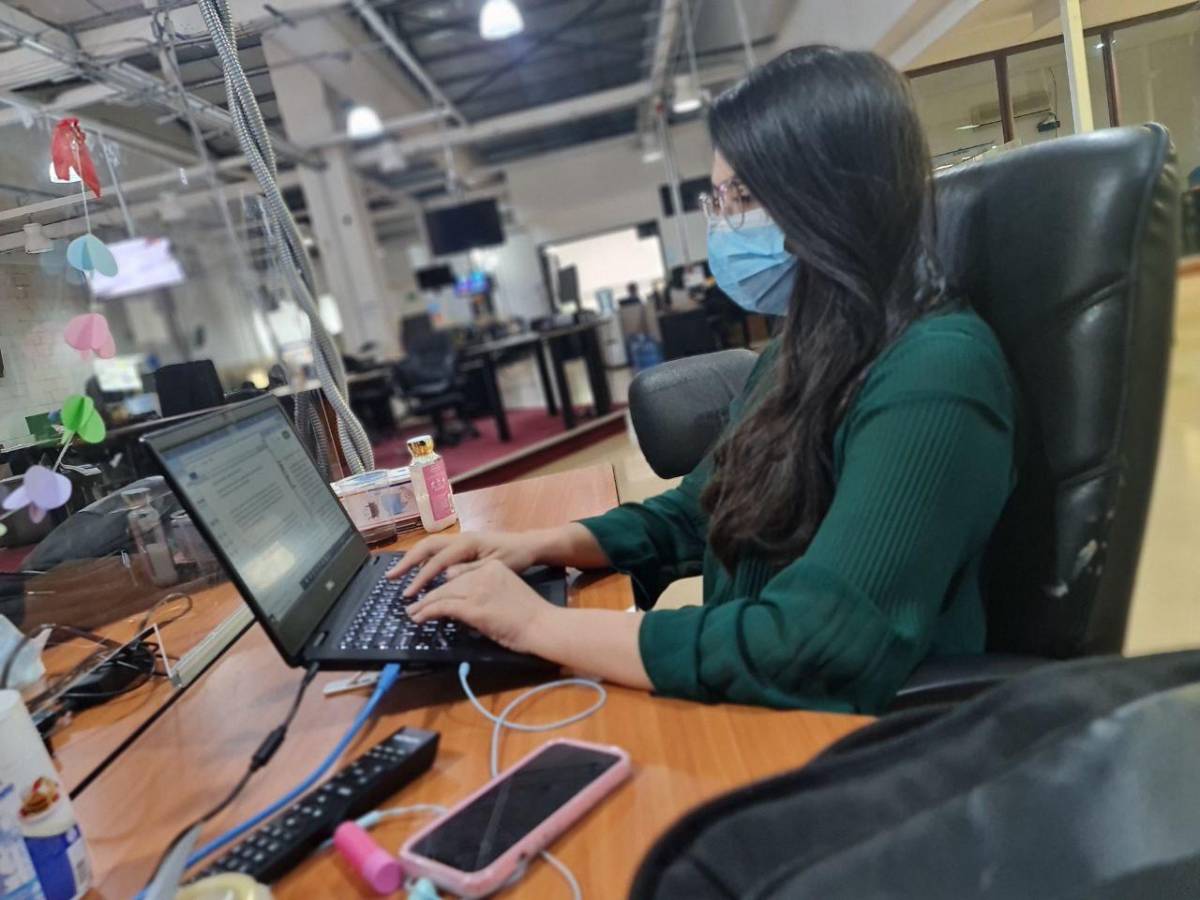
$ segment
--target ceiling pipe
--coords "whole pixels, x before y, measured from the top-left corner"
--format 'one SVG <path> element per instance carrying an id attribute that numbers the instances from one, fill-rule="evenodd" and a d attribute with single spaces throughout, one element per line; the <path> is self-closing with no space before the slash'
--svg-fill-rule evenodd
<path id="1" fill-rule="evenodd" d="M 656 132 L 655 109 L 658 99 L 665 95 L 670 75 L 670 63 L 678 36 L 681 17 L 682 0 L 662 0 L 657 29 L 651 54 L 651 62 L 649 78 L 651 89 L 650 97 L 654 99 L 649 102 L 643 102 L 639 110 L 638 125 L 638 135 L 648 135 Z"/>
<path id="2" fill-rule="evenodd" d="M 350 0 L 350 5 L 399 60 L 408 73 L 417 81 L 435 103 L 445 109 L 461 125 L 467 124 L 467 120 L 457 108 L 445 95 L 405 44 L 399 38 L 367 0 Z"/>
<path id="3" fill-rule="evenodd" d="M 416 136 L 397 143 L 397 149 L 404 155 L 409 157 L 441 151 L 445 147 L 461 146 L 559 124 L 572 120 L 637 105 L 652 95 L 650 82 L 639 82 L 626 86 L 479 121 L 467 126 Z M 354 155 L 356 164 L 375 165 L 378 160 L 378 148 L 368 148 Z"/>

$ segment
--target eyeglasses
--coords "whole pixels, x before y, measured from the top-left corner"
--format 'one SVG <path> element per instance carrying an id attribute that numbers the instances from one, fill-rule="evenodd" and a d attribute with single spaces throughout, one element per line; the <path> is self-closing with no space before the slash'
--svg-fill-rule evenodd
<path id="1" fill-rule="evenodd" d="M 733 177 L 713 187 L 712 193 L 699 194 L 698 200 L 706 219 L 711 224 L 721 220 L 736 231 L 744 223 L 746 212 L 759 206 L 746 188 L 737 178 Z"/>

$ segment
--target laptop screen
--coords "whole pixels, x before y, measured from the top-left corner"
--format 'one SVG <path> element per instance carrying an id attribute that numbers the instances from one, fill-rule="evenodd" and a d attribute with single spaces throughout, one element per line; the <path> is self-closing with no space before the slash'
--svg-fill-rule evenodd
<path id="1" fill-rule="evenodd" d="M 181 497 L 258 611 L 260 620 L 294 656 L 366 556 L 364 545 L 278 404 L 255 402 L 248 414 L 220 414 L 180 430 L 150 439 Z"/>

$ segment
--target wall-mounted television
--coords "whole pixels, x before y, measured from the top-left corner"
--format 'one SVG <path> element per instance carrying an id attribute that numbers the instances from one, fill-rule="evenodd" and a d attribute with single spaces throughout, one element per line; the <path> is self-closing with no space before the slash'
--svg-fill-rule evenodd
<path id="1" fill-rule="evenodd" d="M 172 253 L 170 239 L 163 237 L 139 237 L 113 243 L 108 245 L 117 263 L 118 269 L 116 276 L 108 277 L 96 272 L 92 274 L 91 287 L 97 299 L 110 299 L 131 295 L 180 284 L 185 280 L 185 274 L 177 259 Z"/>
<path id="2" fill-rule="evenodd" d="M 464 252 L 473 248 L 497 245 L 503 243 L 505 238 L 497 202 L 493 199 L 486 199 L 457 206 L 427 211 L 425 215 L 426 228 L 433 255 L 442 256 Z"/>
<path id="3" fill-rule="evenodd" d="M 419 269 L 415 273 L 418 286 L 423 290 L 436 290 L 446 287 L 454 286 L 457 282 L 454 273 L 449 265 L 438 265 Z"/>

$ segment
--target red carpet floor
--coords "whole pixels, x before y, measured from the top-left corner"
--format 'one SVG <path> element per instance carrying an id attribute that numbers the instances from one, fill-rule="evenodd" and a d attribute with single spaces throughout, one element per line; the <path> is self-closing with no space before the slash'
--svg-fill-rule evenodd
<path id="1" fill-rule="evenodd" d="M 566 434 L 561 417 L 549 415 L 544 408 L 508 409 L 508 418 L 512 441 L 504 442 L 499 439 L 494 420 L 490 418 L 475 419 L 474 423 L 481 435 L 477 438 L 464 439 L 458 446 L 438 446 L 437 450 L 446 461 L 448 473 L 452 478 L 528 448 L 540 442 Z M 408 465 L 411 458 L 406 447 L 406 439 L 422 432 L 423 426 L 402 426 L 400 433 L 374 444 L 376 468 L 390 468 Z M 612 430 L 599 429 L 580 433 L 572 432 L 571 440 L 560 445 L 562 451 L 558 455 L 575 451 L 607 436 Z M 591 420 L 580 415 L 579 424 L 584 426 Z"/>

